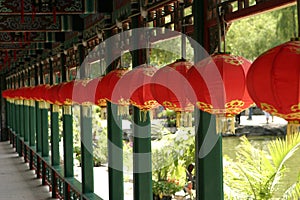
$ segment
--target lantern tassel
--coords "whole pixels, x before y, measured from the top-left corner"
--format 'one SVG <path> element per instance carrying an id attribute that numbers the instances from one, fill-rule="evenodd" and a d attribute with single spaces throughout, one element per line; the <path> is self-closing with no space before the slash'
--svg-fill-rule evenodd
<path id="1" fill-rule="evenodd" d="M 176 127 L 180 127 L 181 125 L 181 112 L 177 111 L 179 112 L 176 112 Z"/>
<path id="2" fill-rule="evenodd" d="M 218 114 L 220 115 L 216 115 L 216 128 L 217 134 L 235 134 L 235 129 L 234 122 L 235 124 L 234 116 L 226 116 L 222 114 Z"/>
<path id="3" fill-rule="evenodd" d="M 140 117 L 140 121 L 142 122 L 146 122 L 147 120 L 147 110 L 140 110 L 140 114 L 139 112 Z"/>
<path id="4" fill-rule="evenodd" d="M 129 114 L 129 110 L 128 106 L 120 105 L 118 105 L 118 116 L 127 116 Z"/>
<path id="5" fill-rule="evenodd" d="M 100 117 L 102 120 L 106 119 L 105 110 L 106 112 L 106 107 L 100 107 Z"/>
<path id="6" fill-rule="evenodd" d="M 299 133 L 300 131 L 300 125 L 299 121 L 289 121 L 287 125 L 287 135 L 292 135 L 296 133 Z"/>

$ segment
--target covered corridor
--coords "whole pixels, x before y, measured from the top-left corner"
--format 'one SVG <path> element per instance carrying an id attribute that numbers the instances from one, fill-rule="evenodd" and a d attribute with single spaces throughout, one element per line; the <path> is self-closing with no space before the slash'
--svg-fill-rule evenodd
<path id="1" fill-rule="evenodd" d="M 11 144 L 7 141 L 2 141 L 0 144 L 0 200 L 33 200 L 52 199 L 49 191 L 49 187 L 41 185 L 41 179 L 37 179 L 34 171 L 29 169 L 28 163 L 25 163 L 23 158 L 18 156 Z"/>

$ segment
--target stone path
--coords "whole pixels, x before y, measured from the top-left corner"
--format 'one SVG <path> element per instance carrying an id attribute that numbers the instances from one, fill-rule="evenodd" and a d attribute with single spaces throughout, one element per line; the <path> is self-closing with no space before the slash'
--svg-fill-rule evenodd
<path id="1" fill-rule="evenodd" d="M 36 176 L 32 170 L 29 170 L 28 164 L 24 163 L 24 159 L 18 156 L 18 155 L 11 146 L 8 142 L 0 142 L 0 200 L 39 200 L 52 199 L 49 190 L 49 186 L 42 186 L 41 180 L 36 178 Z"/>

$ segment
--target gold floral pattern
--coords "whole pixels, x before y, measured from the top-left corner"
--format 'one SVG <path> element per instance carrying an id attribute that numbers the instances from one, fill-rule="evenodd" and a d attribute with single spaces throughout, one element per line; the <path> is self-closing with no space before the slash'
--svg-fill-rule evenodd
<path id="1" fill-rule="evenodd" d="M 231 101 L 226 103 L 224 108 L 223 109 L 218 108 L 214 108 L 213 105 L 202 102 L 197 102 L 196 104 L 199 109 L 212 114 L 226 114 L 227 116 L 234 115 L 235 115 L 241 112 L 246 109 L 244 106 L 245 104 L 246 103 L 240 100 L 233 100 Z"/>
<path id="2" fill-rule="evenodd" d="M 151 100 L 144 102 L 144 105 L 141 105 L 134 101 L 130 100 L 129 102 L 134 106 L 138 107 L 140 110 L 145 111 L 149 110 L 156 107 L 157 105 L 158 107 L 158 102 L 155 100 Z"/>
<path id="3" fill-rule="evenodd" d="M 243 65 L 244 61 L 243 60 L 238 58 L 239 57 L 234 56 L 224 55 L 220 55 L 220 57 L 224 59 L 224 62 L 229 63 L 229 64 L 238 66 Z"/>
<path id="4" fill-rule="evenodd" d="M 300 112 L 300 103 L 296 105 L 294 105 L 291 107 L 291 111 L 296 112 Z"/>
<path id="5" fill-rule="evenodd" d="M 286 114 L 278 112 L 278 110 L 272 105 L 265 103 L 261 103 L 260 105 L 261 109 L 271 114 L 272 115 L 283 118 L 284 119 L 290 121 L 296 121 L 300 120 L 300 104 L 298 104 L 291 106 L 290 110 L 291 112 Z"/>
<path id="6" fill-rule="evenodd" d="M 97 105 L 101 107 L 106 107 L 107 103 L 106 99 L 100 99 L 97 101 Z"/>
<path id="7" fill-rule="evenodd" d="M 162 105 L 167 108 L 175 111 L 176 112 L 186 111 L 189 112 L 189 111 L 193 111 L 194 108 L 192 104 L 188 103 L 184 108 L 178 107 L 176 106 L 178 105 L 171 103 L 173 102 L 165 101 L 164 101 Z"/>
<path id="8" fill-rule="evenodd" d="M 297 54 L 300 54 L 300 47 L 295 46 L 291 46 L 287 48 L 291 51 L 290 52 Z"/>

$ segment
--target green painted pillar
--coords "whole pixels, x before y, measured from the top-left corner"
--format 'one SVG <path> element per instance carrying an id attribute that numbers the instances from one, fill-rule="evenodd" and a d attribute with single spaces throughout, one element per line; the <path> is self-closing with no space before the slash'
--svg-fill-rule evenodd
<path id="1" fill-rule="evenodd" d="M 60 107 L 57 105 L 54 104 L 50 106 L 51 108 L 51 114 L 50 112 L 51 118 L 50 124 L 51 128 L 51 164 L 52 166 L 56 166 L 60 165 L 59 142 L 60 142 L 59 135 L 59 115 Z M 57 188 L 57 179 L 54 172 L 52 172 L 52 194 L 52 198 L 56 198 L 57 197 L 56 192 L 58 190 L 54 189 Z"/>
<path id="2" fill-rule="evenodd" d="M 153 200 L 152 183 L 152 170 L 151 147 L 151 125 L 149 112 L 145 113 L 141 111 L 136 107 L 134 107 L 133 118 L 134 118 L 133 133 L 134 138 L 133 151 L 133 163 L 134 195 L 134 200 Z M 145 32 L 133 33 L 133 38 L 136 38 L 133 42 L 133 45 L 139 50 L 132 51 L 132 62 L 133 66 L 138 66 L 142 64 L 146 63 L 147 59 L 146 50 L 137 48 L 141 45 L 139 42 L 147 42 L 145 41 L 139 41 L 137 38 L 141 38 L 140 34 L 145 34 Z M 132 28 L 138 28 L 143 27 L 143 22 L 141 16 L 137 16 L 132 18 Z"/>
<path id="3" fill-rule="evenodd" d="M 30 100 L 29 103 L 30 104 L 29 109 L 30 120 L 29 127 L 29 145 L 30 147 L 34 147 L 36 144 L 36 115 L 35 102 L 34 100 Z M 34 155 L 31 153 L 30 152 L 29 165 L 30 170 L 32 170 L 34 165 Z"/>
<path id="4" fill-rule="evenodd" d="M 42 152 L 42 156 L 44 157 L 48 157 L 49 155 L 49 139 L 48 122 L 48 114 L 49 104 L 46 102 L 39 102 L 40 109 L 41 115 L 41 136 Z"/>
<path id="5" fill-rule="evenodd" d="M 19 100 L 19 132 L 18 132 L 20 139 L 23 139 L 24 135 L 24 113 L 23 104 L 23 100 Z"/>
<path id="6" fill-rule="evenodd" d="M 59 106 L 55 104 L 51 104 L 50 107 L 50 126 L 51 136 L 50 140 L 51 144 L 51 165 L 54 166 L 60 165 L 59 143 L 60 142 L 59 135 L 59 118 L 60 106 Z M 54 84 L 53 69 L 53 63 L 51 59 L 50 58 L 49 63 L 50 85 L 52 85 Z M 55 195 L 52 197 L 55 197 L 56 194 L 52 194 Z M 53 181 L 55 178 L 56 177 L 53 177 Z M 55 190 L 52 191 L 55 193 Z M 57 183 L 53 183 L 51 184 L 55 184 Z"/>
<path id="7" fill-rule="evenodd" d="M 94 191 L 94 183 L 93 164 L 94 166 L 93 157 L 93 143 L 92 122 L 92 108 L 91 106 L 87 106 L 83 105 L 85 106 L 81 106 L 81 151 L 82 173 L 82 189 L 83 193 L 93 193 Z"/>
<path id="8" fill-rule="evenodd" d="M 123 168 L 123 151 L 122 128 L 122 121 L 120 116 L 118 116 L 118 106 L 107 101 L 107 126 L 108 148 L 108 159 L 109 161 L 108 166 L 109 190 L 109 200 L 113 200 L 117 199 L 122 200 L 124 199 L 124 191 Z M 106 61 L 110 61 L 112 57 L 112 50 L 110 45 L 106 45 L 106 52 L 108 52 L 105 57 Z M 106 73 L 108 73 L 114 69 L 117 61 L 115 61 L 106 68 Z M 105 34 L 108 39 L 112 35 L 112 31 L 106 31 Z"/>
<path id="9" fill-rule="evenodd" d="M 41 114 L 41 110 L 39 106 L 39 102 L 35 102 L 36 118 L 36 151 L 38 152 L 42 152 L 42 135 L 41 137 L 42 132 L 42 128 L 41 123 L 42 125 Z"/>
<path id="10" fill-rule="evenodd" d="M 29 131 L 29 146 L 31 147 L 35 146 L 36 142 L 35 140 L 36 138 L 35 139 L 36 133 L 36 115 L 35 106 L 35 102 L 34 100 L 30 100 L 29 113 L 30 117 L 29 120 L 30 118 Z"/>
<path id="11" fill-rule="evenodd" d="M 16 116 L 16 120 L 17 118 L 16 123 L 15 129 L 16 139 L 16 151 L 19 155 L 20 157 L 22 154 L 21 149 L 20 132 L 21 125 L 20 118 L 20 100 L 15 101 L 16 103 L 16 111 L 15 109 Z"/>
<path id="12" fill-rule="evenodd" d="M 196 109 L 195 114 L 196 134 L 195 138 L 196 146 L 196 193 L 196 199 L 207 200 L 224 200 L 223 187 L 223 175 L 222 152 L 222 138 L 221 133 L 217 133 L 216 126 L 216 119 L 215 115 L 211 115 L 205 112 Z M 195 63 L 199 62 L 203 58 L 205 57 L 205 53 L 203 51 L 200 47 L 207 46 L 206 50 L 209 51 L 208 46 L 209 41 L 206 41 L 208 36 L 208 30 L 205 29 L 204 22 L 206 15 L 205 0 L 200 0 L 198 1 L 193 1 L 194 29 L 194 38 L 199 44 L 199 46 L 194 47 L 195 59 Z"/>
<path id="13" fill-rule="evenodd" d="M 82 192 L 85 193 L 93 193 L 94 191 L 94 177 L 93 168 L 94 164 L 93 157 L 93 143 L 92 120 L 92 107 L 87 105 L 82 105 L 80 108 L 80 122 L 81 126 L 80 130 L 81 136 L 81 157 L 82 169 L 81 167 L 82 173 Z M 82 44 L 78 46 L 79 58 L 79 62 L 81 66 L 80 71 L 80 75 L 81 79 L 89 78 L 90 74 L 90 69 L 89 71 L 90 66 L 89 63 L 84 62 L 85 60 L 85 48 Z"/>
<path id="14" fill-rule="evenodd" d="M 60 164 L 59 145 L 60 140 L 59 137 L 59 112 L 60 108 L 59 106 L 54 104 L 55 105 L 51 105 L 51 162 L 52 166 L 55 166 Z"/>
<path id="15" fill-rule="evenodd" d="M 15 133 L 16 127 L 16 120 L 12 120 L 16 118 L 16 109 L 15 100 L 12 100 L 11 105 L 11 132 L 14 133 Z M 12 143 L 15 148 L 15 144 L 14 137 L 12 134 L 12 139 L 13 137 L 12 142 Z"/>
<path id="16" fill-rule="evenodd" d="M 29 138 L 29 124 L 30 126 L 29 121 L 30 116 L 29 113 L 29 108 L 30 104 L 29 100 L 24 100 L 24 106 L 23 104 L 24 110 L 24 142 L 28 142 Z"/>
<path id="17" fill-rule="evenodd" d="M 206 200 L 216 199 L 220 200 L 224 199 L 223 190 L 223 175 L 222 152 L 222 137 L 221 133 L 217 133 L 216 128 L 216 116 L 211 114 L 198 110 L 197 109 L 195 117 L 197 117 L 196 122 L 198 125 L 196 128 L 196 173 L 197 199 Z"/>
<path id="18" fill-rule="evenodd" d="M 72 113 L 72 106 L 63 106 L 63 138 L 64 158 L 64 175 L 66 178 L 75 176 L 74 175 L 73 164 L 73 132 Z M 69 195 L 66 183 L 64 186 L 64 199 L 69 199 Z"/>
<path id="19" fill-rule="evenodd" d="M 107 101 L 107 124 L 108 144 L 109 174 L 109 200 L 120 199 L 120 200 L 124 199 L 123 168 L 123 151 L 122 128 L 122 124 L 121 117 L 118 116 L 118 106 Z"/>
<path id="20" fill-rule="evenodd" d="M 11 116 L 11 109 L 10 105 L 11 107 L 10 100 L 6 99 L 5 98 L 6 109 L 7 107 L 5 115 L 6 119 L 6 124 L 7 128 L 11 129 L 9 128 L 11 128 L 11 124 L 10 120 Z"/>
<path id="21" fill-rule="evenodd" d="M 134 107 L 134 123 L 133 130 L 134 136 L 133 151 L 134 156 L 133 163 L 133 168 L 134 172 L 133 176 L 134 180 L 134 200 L 153 200 L 152 183 L 152 170 L 151 147 L 151 131 L 150 116 L 148 111 L 145 116 L 138 108 Z"/>
<path id="22" fill-rule="evenodd" d="M 18 152 L 20 157 L 21 155 L 22 157 L 22 153 L 24 150 L 23 142 L 22 142 L 24 139 L 24 109 L 23 100 L 19 100 L 19 121 L 20 119 L 19 124 L 19 130 L 18 134 L 19 134 L 20 151 Z"/>

